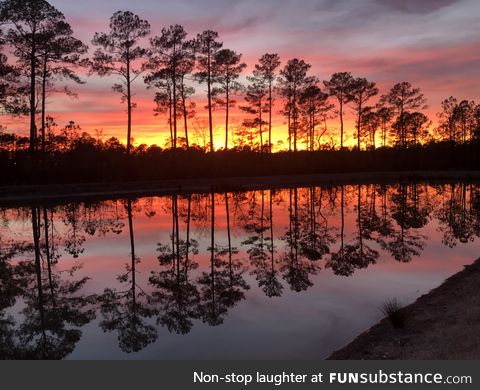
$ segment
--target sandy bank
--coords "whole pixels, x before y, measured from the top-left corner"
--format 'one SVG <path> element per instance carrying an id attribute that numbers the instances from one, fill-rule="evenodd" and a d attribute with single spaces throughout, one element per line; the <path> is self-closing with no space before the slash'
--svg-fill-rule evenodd
<path id="1" fill-rule="evenodd" d="M 471 265 L 466 266 L 464 270 L 448 279 L 439 287 L 418 299 L 415 303 L 402 309 L 406 322 L 405 328 L 399 330 L 394 328 L 386 318 L 366 332 L 357 337 L 354 341 L 342 349 L 332 354 L 328 359 L 335 360 L 380 360 L 384 359 L 395 360 L 480 360 L 480 259 Z"/>

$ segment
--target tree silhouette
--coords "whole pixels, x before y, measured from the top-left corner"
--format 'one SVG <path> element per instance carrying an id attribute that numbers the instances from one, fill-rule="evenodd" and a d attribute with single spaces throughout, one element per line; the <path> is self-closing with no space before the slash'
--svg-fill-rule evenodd
<path id="1" fill-rule="evenodd" d="M 291 140 L 293 136 L 293 150 L 297 152 L 297 145 L 299 125 L 299 106 L 300 98 L 305 88 L 315 82 L 315 78 L 307 76 L 307 73 L 312 66 L 301 60 L 295 58 L 295 59 L 289 61 L 281 71 L 279 81 L 281 95 L 286 99 L 284 113 L 288 120 L 289 138 L 290 151 L 291 149 Z"/>
<path id="2" fill-rule="evenodd" d="M 357 138 L 361 141 L 365 137 L 368 141 L 370 146 L 374 151 L 376 148 L 376 137 L 378 129 L 381 127 L 381 119 L 378 112 L 373 109 L 373 107 L 365 107 L 361 114 L 361 125 L 362 127 L 359 132 L 357 128 Z"/>
<path id="3" fill-rule="evenodd" d="M 164 69 L 154 72 L 146 76 L 144 80 L 148 89 L 156 89 L 154 100 L 156 104 L 154 111 L 156 115 L 168 113 L 168 122 L 170 133 L 170 138 L 169 140 L 170 148 L 174 148 L 174 138 L 173 124 L 174 120 L 173 115 L 173 88 L 170 75 L 166 69 Z"/>
<path id="4" fill-rule="evenodd" d="M 393 109 L 387 106 L 383 103 L 378 103 L 376 108 L 377 108 L 376 114 L 380 124 L 381 132 L 382 146 L 385 148 L 387 145 L 387 139 L 389 131 L 389 127 L 393 118 L 394 114 Z"/>
<path id="5" fill-rule="evenodd" d="M 385 104 L 392 108 L 397 116 L 397 124 L 395 134 L 397 144 L 403 147 L 407 147 L 407 136 L 405 120 L 405 113 L 414 110 L 428 108 L 425 104 L 426 100 L 424 96 L 418 88 L 414 88 L 409 82 L 402 82 L 397 84 L 391 89 L 387 95 L 382 96 L 381 101 Z"/>
<path id="6" fill-rule="evenodd" d="M 30 82 L 29 89 L 30 136 L 30 141 L 29 150 L 31 154 L 36 150 L 37 144 L 37 129 L 36 124 L 37 100 L 37 90 L 36 77 L 38 73 L 41 62 L 41 48 L 44 41 L 44 34 L 49 29 L 51 21 L 64 20 L 63 14 L 45 0 L 5 0 L 0 3 L 0 23 L 4 23 L 14 26 L 7 31 L 7 41 L 13 46 L 15 55 L 19 60 Z"/>
<path id="7" fill-rule="evenodd" d="M 161 79 L 164 77 L 169 77 L 168 85 L 171 86 L 171 100 L 173 128 L 173 148 L 177 148 L 177 123 L 179 104 L 180 100 L 185 123 L 185 136 L 188 147 L 188 129 L 186 121 L 188 117 L 186 100 L 188 95 L 193 93 L 186 88 L 184 80 L 186 76 L 192 71 L 195 63 L 195 58 L 192 42 L 186 40 L 187 34 L 183 27 L 179 25 L 173 25 L 168 28 L 163 28 L 160 36 L 155 37 L 150 40 L 151 48 L 151 55 L 149 60 L 148 67 L 154 71 L 149 77 L 150 80 Z"/>
<path id="8" fill-rule="evenodd" d="M 374 82 L 371 82 L 364 78 L 355 78 L 351 83 L 348 100 L 352 102 L 356 113 L 357 143 L 358 150 L 362 149 L 361 148 L 361 142 L 362 122 L 365 106 L 368 101 L 379 93 L 379 91 Z"/>
<path id="9" fill-rule="evenodd" d="M 90 65 L 91 69 L 91 73 L 96 73 L 102 77 L 112 75 L 120 76 L 121 82 L 113 85 L 113 90 L 120 93 L 122 97 L 122 103 L 127 103 L 127 114 L 128 118 L 127 129 L 127 154 L 130 154 L 132 145 L 132 111 L 136 104 L 132 102 L 133 93 L 132 90 L 132 85 L 143 71 L 143 66 L 136 68 L 137 62 L 146 56 L 147 50 L 139 45 L 140 40 L 150 34 L 150 23 L 129 11 L 119 11 L 114 13 L 110 20 L 110 31 L 106 33 L 95 33 L 92 44 L 99 47 L 94 54 L 93 60 Z"/>
<path id="10" fill-rule="evenodd" d="M 403 130 L 399 127 L 403 125 L 404 129 L 403 131 L 404 133 L 405 141 L 407 145 L 417 146 L 423 140 L 427 139 L 428 135 L 428 128 L 431 124 L 428 118 L 425 114 L 418 112 L 405 112 L 402 116 L 392 127 L 393 131 L 397 133 L 397 134 Z"/>
<path id="11" fill-rule="evenodd" d="M 304 90 L 300 98 L 300 108 L 302 116 L 305 118 L 306 136 L 307 149 L 312 152 L 315 150 L 315 143 L 317 139 L 320 146 L 322 136 L 327 132 L 326 126 L 317 138 L 316 129 L 319 124 L 325 121 L 327 114 L 333 107 L 327 103 L 329 95 L 325 93 L 316 85 L 311 85 Z"/>
<path id="12" fill-rule="evenodd" d="M 276 79 L 276 71 L 281 63 L 279 55 L 266 53 L 259 59 L 259 63 L 255 65 L 253 75 L 258 82 L 257 84 L 267 89 L 268 109 L 268 146 L 270 153 L 272 150 L 272 119 L 274 100 L 273 92 L 274 88 L 274 83 Z"/>
<path id="13" fill-rule="evenodd" d="M 254 116 L 252 118 L 244 119 L 243 125 L 244 127 L 258 130 L 259 142 L 259 150 L 263 152 L 264 148 L 263 132 L 264 126 L 268 124 L 268 122 L 264 120 L 264 116 L 263 114 L 268 112 L 267 99 L 268 93 L 264 79 L 254 76 L 247 76 L 247 79 L 250 83 L 247 88 L 244 98 L 248 105 L 239 108 L 247 114 Z M 247 137 L 242 136 L 241 142 L 244 142 Z"/>
<path id="14" fill-rule="evenodd" d="M 215 56 L 224 44 L 218 41 L 218 33 L 210 30 L 207 30 L 197 35 L 195 46 L 197 55 L 198 65 L 197 63 L 198 72 L 196 73 L 196 77 L 199 82 L 207 84 L 207 92 L 209 120 L 210 152 L 214 152 L 213 127 L 213 116 L 212 112 L 213 108 L 212 102 L 213 96 L 212 92 L 212 87 L 215 82 L 217 77 L 215 63 Z"/>
<path id="15" fill-rule="evenodd" d="M 62 16 L 50 21 L 50 23 L 42 35 L 42 39 L 40 43 L 39 48 L 41 59 L 41 80 L 42 84 L 41 91 L 41 127 L 42 153 L 45 154 L 46 136 L 46 112 L 47 88 L 49 85 L 53 88 L 53 79 L 64 79 L 81 84 L 83 82 L 72 68 L 85 63 L 81 56 L 87 52 L 88 47 L 79 40 L 73 36 L 73 31 L 70 25 L 64 21 Z M 71 95 L 73 94 L 66 86 L 63 91 Z"/>
<path id="16" fill-rule="evenodd" d="M 467 142 L 467 141 L 475 138 L 475 134 L 478 133 L 479 126 L 480 112 L 473 101 L 464 100 L 460 102 L 454 97 L 450 97 L 442 102 L 442 112 L 438 114 L 439 120 L 439 124 L 436 129 L 436 133 L 440 138 L 450 142 L 451 143 Z"/>
<path id="17" fill-rule="evenodd" d="M 212 90 L 212 95 L 215 100 L 215 106 L 224 107 L 226 112 L 225 117 L 225 149 L 228 150 L 229 128 L 229 118 L 230 108 L 234 107 L 236 102 L 231 96 L 242 90 L 242 85 L 237 81 L 243 71 L 246 67 L 246 64 L 241 62 L 241 55 L 230 49 L 222 49 L 215 54 L 214 63 L 218 86 Z"/>
<path id="18" fill-rule="evenodd" d="M 343 150 L 344 142 L 344 106 L 351 101 L 351 92 L 352 86 L 354 79 L 349 72 L 334 73 L 329 81 L 323 81 L 329 95 L 336 98 L 338 101 L 339 106 L 338 113 L 339 114 L 341 127 L 340 128 L 340 146 Z"/>
<path id="19" fill-rule="evenodd" d="M 0 52 L 0 111 L 7 114 L 18 115 L 28 113 L 28 105 L 26 93 L 27 92 L 23 85 L 21 85 L 21 72 L 19 67 L 10 65 L 8 62 L 8 57 L 4 54 Z M 3 49 L 3 37 L 0 29 L 0 49 Z M 9 141 L 14 143 L 14 140 Z"/>

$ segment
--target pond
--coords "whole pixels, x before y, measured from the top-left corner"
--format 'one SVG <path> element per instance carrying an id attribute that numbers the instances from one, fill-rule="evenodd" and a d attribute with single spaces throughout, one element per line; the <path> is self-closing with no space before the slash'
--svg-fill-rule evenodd
<path id="1" fill-rule="evenodd" d="M 409 183 L 389 185 L 371 184 L 264 190 L 235 193 L 182 194 L 165 196 L 11 207 L 0 208 L 0 358 L 19 359 L 324 359 L 380 320 L 382 303 L 392 299 L 409 304 L 479 257 L 477 239 L 480 235 L 480 186 L 468 183 L 431 184 Z"/>

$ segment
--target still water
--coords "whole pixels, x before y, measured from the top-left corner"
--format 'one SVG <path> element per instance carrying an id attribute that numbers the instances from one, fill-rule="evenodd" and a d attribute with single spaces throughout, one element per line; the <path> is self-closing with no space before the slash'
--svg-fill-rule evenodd
<path id="1" fill-rule="evenodd" d="M 179 195 L 0 209 L 0 359 L 323 359 L 382 318 L 380 308 L 383 302 L 394 298 L 405 304 L 409 304 L 479 257 L 477 240 L 480 234 L 480 185 L 458 183 L 437 185 L 415 184 L 338 186 L 226 193 Z"/>

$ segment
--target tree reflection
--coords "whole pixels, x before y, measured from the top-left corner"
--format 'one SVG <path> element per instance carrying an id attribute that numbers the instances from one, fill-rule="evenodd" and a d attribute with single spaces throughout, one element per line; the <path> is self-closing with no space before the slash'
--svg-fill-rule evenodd
<path id="1" fill-rule="evenodd" d="M 425 237 L 417 232 L 417 229 L 423 228 L 428 222 L 428 209 L 426 205 L 419 205 L 418 190 L 417 184 L 413 185 L 411 197 L 408 193 L 407 185 L 401 184 L 396 189 L 391 196 L 392 219 L 397 223 L 398 228 L 391 231 L 389 239 L 381 243 L 383 249 L 388 251 L 392 255 L 395 260 L 402 262 L 410 262 L 413 257 L 419 256 L 425 245 Z"/>
<path id="2" fill-rule="evenodd" d="M 256 299 L 282 296 L 286 287 L 295 292 L 304 292 L 313 286 L 322 267 L 339 276 L 350 276 L 375 264 L 380 258 L 407 263 L 420 256 L 426 245 L 427 236 L 439 234 L 444 244 L 451 247 L 472 242 L 480 235 L 480 190 L 478 185 L 465 183 L 428 185 L 411 183 L 364 185 L 259 190 L 246 192 L 175 195 L 138 200 L 82 202 L 62 205 L 0 209 L 0 358 L 19 359 L 61 359 L 72 353 L 82 336 L 82 329 L 95 318 L 96 310 L 101 314 L 99 324 L 102 331 L 116 334 L 121 351 L 128 353 L 138 352 L 157 340 L 159 326 L 167 332 L 186 335 L 201 321 L 209 327 L 223 324 L 234 308 L 247 298 L 250 277 L 258 287 Z M 99 294 L 87 295 L 88 278 L 97 278 L 95 267 L 84 270 L 78 260 L 81 256 L 91 258 L 99 255 L 95 251 L 104 239 L 120 241 L 124 230 L 127 238 L 123 243 L 130 251 L 128 263 L 112 285 L 101 286 Z M 145 277 L 139 271 L 149 262 L 140 262 L 136 240 L 146 243 L 154 230 L 156 243 L 155 264 Z M 167 227 L 158 222 L 167 220 Z"/>
<path id="3" fill-rule="evenodd" d="M 293 291 L 299 292 L 304 291 L 314 285 L 309 276 L 317 274 L 319 267 L 315 262 L 305 258 L 303 253 L 299 253 L 301 249 L 299 243 L 300 233 L 300 229 L 298 207 L 298 189 L 289 189 L 289 227 L 283 239 L 286 243 L 287 249 L 281 259 L 281 265 L 280 269 L 283 277 Z"/>
<path id="4" fill-rule="evenodd" d="M 341 209 L 342 207 L 342 217 L 341 248 L 339 252 L 331 255 L 330 262 L 327 263 L 327 267 L 331 267 L 335 274 L 343 276 L 350 276 L 358 269 L 363 269 L 376 262 L 379 256 L 378 251 L 372 248 L 368 242 L 372 240 L 372 230 L 371 219 L 368 218 L 370 212 L 362 206 L 362 186 L 358 184 L 357 189 L 356 222 L 356 230 L 353 236 L 353 241 L 345 245 L 343 241 L 344 209 L 344 192 L 342 188 Z"/>
<path id="5" fill-rule="evenodd" d="M 438 208 L 436 214 L 440 224 L 440 230 L 443 234 L 442 242 L 451 248 L 455 247 L 459 243 L 463 243 L 472 242 L 475 238 L 480 236 L 479 219 L 478 188 L 476 191 L 471 185 L 469 191 L 467 191 L 468 184 L 463 183 L 461 184 L 451 184 L 448 191 L 442 191 L 443 198 L 442 207 Z"/>
<path id="6" fill-rule="evenodd" d="M 276 268 L 274 237 L 273 201 L 274 191 L 270 189 L 269 194 L 269 206 L 268 217 L 265 216 L 265 194 L 263 190 L 261 193 L 261 211 L 259 216 L 254 218 L 253 222 L 245 224 L 244 228 L 249 237 L 241 244 L 248 247 L 247 252 L 250 262 L 253 267 L 251 274 L 255 276 L 259 286 L 268 297 L 278 297 L 282 295 L 283 286 L 279 280 L 279 273 Z M 264 237 L 267 233 L 268 238 Z"/>
<path id="7" fill-rule="evenodd" d="M 193 325 L 192 320 L 198 317 L 199 294 L 195 282 L 190 279 L 190 272 L 198 267 L 197 263 L 191 260 L 191 255 L 198 255 L 198 242 L 190 238 L 191 204 L 191 196 L 188 197 L 187 225 L 186 240 L 180 240 L 178 196 L 174 195 L 172 199 L 172 218 L 173 224 L 171 238 L 172 245 L 166 245 L 158 244 L 157 250 L 159 254 L 158 258 L 162 271 L 152 273 L 148 282 L 155 288 L 149 301 L 154 305 L 158 324 L 166 326 L 169 331 L 181 334 L 189 333 Z"/>
<path id="8" fill-rule="evenodd" d="M 137 282 L 137 265 L 140 264 L 140 260 L 135 253 L 135 243 L 133 225 L 132 202 L 129 198 L 126 205 L 129 231 L 131 262 L 126 265 L 126 272 L 118 276 L 118 281 L 130 287 L 125 291 L 119 291 L 107 287 L 99 298 L 101 305 L 101 310 L 103 318 L 100 324 L 101 328 L 106 332 L 118 331 L 119 348 L 126 353 L 138 352 L 157 339 L 157 331 L 155 327 L 147 323 L 146 319 L 152 316 L 152 311 L 148 306 L 145 301 L 146 294 Z"/>
<path id="9" fill-rule="evenodd" d="M 21 283 L 26 286 L 21 293 L 25 306 L 21 312 L 24 321 L 19 324 L 15 332 L 15 336 L 18 341 L 16 353 L 16 358 L 32 359 L 60 359 L 69 355 L 74 349 L 82 334 L 80 329 L 94 319 L 94 311 L 91 306 L 94 301 L 94 297 L 86 296 L 79 293 L 90 278 L 84 277 L 78 280 L 68 278 L 63 271 L 53 272 L 51 258 L 47 257 L 46 262 L 42 261 L 41 238 L 40 209 L 33 207 L 31 211 L 31 216 L 33 240 L 33 261 L 22 261 L 16 267 L 17 278 L 23 279 Z M 67 271 L 68 275 L 72 277 L 81 268 L 77 265 Z"/>
<path id="10" fill-rule="evenodd" d="M 227 220 L 227 225 L 228 247 L 222 247 L 216 244 L 215 235 L 215 194 L 211 193 L 211 238 L 209 250 L 210 254 L 210 272 L 203 272 L 197 281 L 200 286 L 200 305 L 199 305 L 201 317 L 204 322 L 212 326 L 217 326 L 223 323 L 229 309 L 245 298 L 244 290 L 250 289 L 243 277 L 244 270 L 240 261 L 232 257 L 239 252 L 231 243 L 229 203 L 227 195 L 225 198 Z M 227 256 L 227 260 L 223 259 Z"/>

